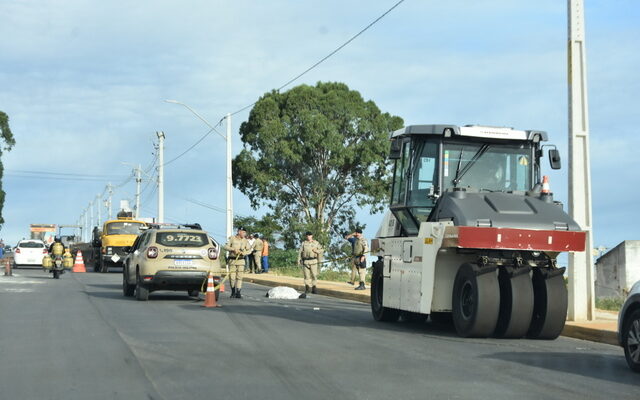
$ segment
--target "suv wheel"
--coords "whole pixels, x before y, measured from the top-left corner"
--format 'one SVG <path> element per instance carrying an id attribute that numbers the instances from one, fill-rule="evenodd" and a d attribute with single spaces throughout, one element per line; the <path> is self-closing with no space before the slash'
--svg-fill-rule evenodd
<path id="1" fill-rule="evenodd" d="M 129 284 L 128 281 L 128 277 L 127 268 L 125 267 L 123 271 L 123 295 L 127 297 L 131 297 L 135 294 L 136 285 Z"/>
<path id="2" fill-rule="evenodd" d="M 636 372 L 640 372 L 640 309 L 634 311 L 627 317 L 623 326 L 622 344 L 624 349 L 625 357 L 628 364 L 631 369 Z"/>
<path id="3" fill-rule="evenodd" d="M 143 285 L 143 284 L 139 275 L 139 273 L 136 274 L 136 278 L 135 295 L 137 300 L 142 301 L 147 301 L 148 299 L 149 293 L 149 289 Z"/>

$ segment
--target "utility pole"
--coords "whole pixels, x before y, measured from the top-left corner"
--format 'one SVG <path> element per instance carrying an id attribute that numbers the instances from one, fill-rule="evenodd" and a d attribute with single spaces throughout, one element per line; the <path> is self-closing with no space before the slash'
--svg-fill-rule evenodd
<path id="1" fill-rule="evenodd" d="M 89 223 L 88 220 L 88 209 L 85 209 L 84 214 L 84 226 L 86 227 L 85 232 L 85 242 L 88 242 Z"/>
<path id="2" fill-rule="evenodd" d="M 101 206 L 102 208 L 101 195 L 99 194 L 97 195 L 96 196 L 96 200 L 95 200 L 97 211 L 97 221 L 96 226 L 100 226 L 101 224 Z"/>
<path id="3" fill-rule="evenodd" d="M 229 112 L 226 117 L 226 183 L 226 204 L 227 208 L 226 217 L 226 232 L 227 238 L 232 236 L 233 232 L 233 199 L 232 192 L 233 188 L 232 175 L 232 140 L 231 119 L 231 115 Z"/>
<path id="4" fill-rule="evenodd" d="M 107 206 L 108 210 L 108 218 L 111 219 L 112 219 L 112 196 L 113 192 L 111 183 L 110 182 L 107 186 L 108 194 Z"/>
<path id="5" fill-rule="evenodd" d="M 92 226 L 94 219 L 93 221 L 94 215 L 94 201 L 91 201 L 89 204 L 90 209 L 90 213 L 89 224 L 90 222 L 89 228 L 91 228 L 91 224 Z"/>
<path id="6" fill-rule="evenodd" d="M 136 220 L 139 219 L 140 215 L 140 202 L 141 180 L 142 182 L 141 175 L 141 168 L 140 164 L 139 164 L 136 170 L 136 184 L 135 205 L 135 216 Z"/>
<path id="7" fill-rule="evenodd" d="M 582 320 L 593 320 L 595 307 L 592 250 L 592 223 L 591 184 L 589 150 L 589 134 L 585 42 L 584 0 L 568 0 L 568 70 L 569 128 L 569 212 L 571 216 L 581 227 L 586 233 L 586 244 L 584 252 L 575 252 L 569 253 L 568 289 L 569 295 L 568 319 L 573 321 Z"/>
<path id="8" fill-rule="evenodd" d="M 158 182 L 158 223 L 164 223 L 164 160 L 163 154 L 164 150 L 164 144 L 165 134 L 161 130 L 156 132 L 158 139 Z"/>

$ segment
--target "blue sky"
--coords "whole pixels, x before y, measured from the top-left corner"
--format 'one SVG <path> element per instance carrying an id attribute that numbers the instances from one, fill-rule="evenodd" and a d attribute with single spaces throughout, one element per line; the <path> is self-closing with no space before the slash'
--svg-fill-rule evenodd
<path id="1" fill-rule="evenodd" d="M 131 169 L 122 162 L 149 165 L 152 159 L 154 131 L 166 132 L 165 160 L 173 159 L 209 129 L 182 107 L 162 101 L 173 98 L 188 104 L 214 124 L 225 114 L 245 106 L 313 64 L 393 5 L 395 1 L 139 1 L 1 1 L 0 6 L 0 109 L 7 113 L 18 145 L 4 156 L 5 222 L 0 235 L 12 244 L 27 234 L 29 223 L 74 224 L 89 201 L 102 192 L 109 179 L 115 184 L 125 181 Z M 295 83 L 341 80 L 386 111 L 403 117 L 406 124 L 425 123 L 485 124 L 547 130 L 551 141 L 559 146 L 567 166 L 566 2 L 554 0 L 532 2 L 506 0 L 448 1 L 409 0 L 336 55 Z M 586 16 L 595 245 L 611 247 L 623 240 L 639 239 L 640 214 L 634 205 L 640 194 L 634 156 L 640 146 L 639 81 L 640 2 L 586 0 Z M 224 141 L 214 133 L 188 154 L 166 167 L 166 216 L 177 221 L 199 221 L 220 240 L 225 235 L 224 214 L 184 201 L 189 198 L 224 208 L 225 198 Z M 22 170 L 100 175 L 101 180 L 52 180 L 27 178 Z M 547 170 L 557 199 L 567 200 L 566 168 L 560 172 Z M 157 212 L 151 184 L 143 195 L 143 214 L 150 217 Z M 262 213 L 251 210 L 245 197 L 235 190 L 235 210 L 243 216 Z M 242 148 L 236 131 L 249 114 L 247 110 L 233 117 L 234 153 Z M 362 212 L 361 219 L 368 224 L 365 235 L 373 236 L 382 217 Z M 133 199 L 134 185 L 131 181 L 114 193 L 114 210 L 120 198 Z"/>

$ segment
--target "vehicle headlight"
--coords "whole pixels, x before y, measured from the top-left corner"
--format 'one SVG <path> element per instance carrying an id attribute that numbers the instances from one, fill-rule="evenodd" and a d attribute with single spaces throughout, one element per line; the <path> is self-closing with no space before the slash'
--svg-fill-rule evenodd
<path id="1" fill-rule="evenodd" d="M 107 247 L 107 254 L 110 255 L 111 255 L 113 251 L 112 247 Z"/>

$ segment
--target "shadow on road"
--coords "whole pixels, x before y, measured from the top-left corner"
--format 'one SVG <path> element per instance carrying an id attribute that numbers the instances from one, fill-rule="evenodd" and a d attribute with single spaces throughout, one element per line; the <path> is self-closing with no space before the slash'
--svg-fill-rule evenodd
<path id="1" fill-rule="evenodd" d="M 122 284 L 120 283 L 115 283 L 111 284 L 86 284 L 86 286 L 94 287 L 99 288 L 110 289 L 121 290 L 122 286 Z"/>
<path id="2" fill-rule="evenodd" d="M 617 383 L 630 384 L 640 386 L 640 380 L 638 375 L 629 370 L 621 350 L 619 356 L 614 355 L 583 353 L 579 351 L 573 352 L 501 352 L 484 356 L 481 358 L 500 360 L 538 368 L 583 376 L 589 378 L 604 380 Z"/>
<path id="3" fill-rule="evenodd" d="M 110 285 L 106 284 L 104 285 L 86 285 L 89 286 L 100 287 L 110 289 L 118 288 L 118 291 L 91 291 L 85 290 L 84 292 L 89 296 L 99 298 L 126 301 L 138 301 L 133 297 L 126 297 L 122 294 L 121 285 Z M 148 302 L 161 301 L 182 301 L 196 303 L 201 302 L 201 300 L 186 295 L 186 292 L 184 295 L 179 292 L 172 294 L 171 292 L 157 293 L 152 292 L 149 296 Z"/>
<path id="4" fill-rule="evenodd" d="M 429 322 L 410 322 L 400 321 L 396 323 L 387 323 L 374 321 L 368 313 L 364 314 L 360 311 L 354 311 L 333 306 L 328 308 L 326 304 L 316 303 L 293 302 L 284 308 L 284 303 L 275 304 L 263 303 L 240 303 L 225 297 L 221 300 L 222 308 L 213 308 L 206 311 L 217 312 L 224 312 L 230 316 L 234 315 L 257 316 L 286 319 L 292 321 L 308 324 L 315 324 L 327 326 L 358 327 L 399 332 L 412 332 L 418 334 L 458 338 L 452 325 Z M 202 312 L 201 308 L 186 304 L 178 306 L 186 311 L 197 312 Z M 318 311 L 312 309 L 319 306 Z"/>

